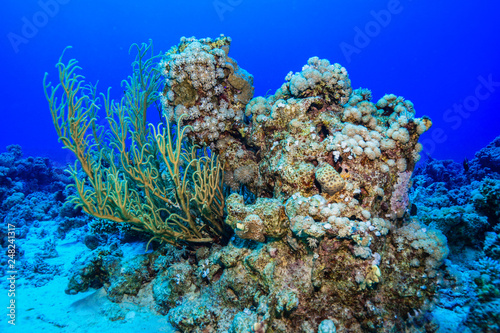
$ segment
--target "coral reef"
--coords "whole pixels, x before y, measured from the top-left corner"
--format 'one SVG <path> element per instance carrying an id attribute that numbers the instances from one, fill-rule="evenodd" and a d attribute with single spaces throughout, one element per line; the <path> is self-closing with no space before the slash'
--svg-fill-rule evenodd
<path id="1" fill-rule="evenodd" d="M 284 84 L 271 96 L 253 98 L 253 78 L 229 56 L 230 38 L 222 36 L 215 39 L 184 38 L 164 55 L 148 57 L 149 45 L 139 46 L 133 74 L 125 84 L 125 97 L 118 105 L 105 96 L 102 104 L 82 86 L 81 78 L 74 73 L 76 61 L 58 65 L 62 80 L 55 88 L 45 81 L 45 88 L 56 128 L 65 146 L 76 154 L 84 176 L 72 169 L 77 193 L 71 200 L 92 216 L 130 225 L 174 246 L 189 246 L 178 259 L 162 266 L 166 246 L 154 244 L 154 252 L 126 261 L 110 242 L 98 235 L 86 237 L 87 253 L 72 274 L 67 291 L 73 294 L 93 286 L 104 288 L 112 301 L 121 302 L 125 295 L 137 295 L 142 290 L 153 297 L 158 313 L 165 314 L 173 326 L 185 332 L 356 332 L 436 331 L 437 327 L 430 314 L 441 286 L 452 282 L 442 266 L 448 255 L 447 238 L 433 224 L 409 213 L 413 197 L 408 195 L 412 174 L 422 149 L 418 139 L 432 124 L 429 118 L 416 118 L 413 102 L 389 93 L 373 103 L 368 89 L 353 89 L 345 67 L 316 57 L 310 58 L 300 72 L 287 74 Z M 90 133 L 97 117 L 97 105 L 104 105 L 112 134 L 101 137 L 99 128 Z M 478 210 L 495 203 L 495 184 L 476 187 L 482 197 L 475 200 Z M 146 109 L 158 101 L 162 104 L 161 124 L 147 125 Z M 94 225 L 94 229 L 106 233 L 107 225 Z M 55 100 L 62 88 L 66 98 Z M 90 141 L 103 148 L 98 152 Z"/>
<path id="2" fill-rule="evenodd" d="M 80 167 L 74 168 L 70 179 L 47 158 L 23 157 L 21 147 L 13 145 L 0 155 L 0 208 L 2 249 L 8 249 L 7 224 L 17 226 L 16 260 L 23 278 L 18 286 L 42 287 L 60 275 L 66 278 L 68 295 L 97 289 L 114 303 L 104 313 L 108 319 L 125 322 L 131 317 L 119 304 L 148 304 L 157 315 L 181 332 L 434 332 L 440 331 L 493 332 L 499 331 L 500 265 L 500 137 L 477 153 L 474 159 L 463 164 L 429 159 L 420 162 L 418 137 L 432 125 L 428 118 L 416 118 L 412 102 L 389 93 L 373 103 L 369 89 L 352 89 L 346 68 L 313 56 L 300 71 L 288 73 L 282 86 L 273 95 L 253 98 L 253 78 L 229 56 L 230 38 L 222 36 L 215 39 L 184 38 L 164 55 L 149 58 L 150 45 L 136 46 L 139 54 L 125 88 L 125 99 L 119 104 L 111 103 L 108 95 L 99 100 L 93 86 L 69 91 L 62 104 L 83 107 L 68 118 L 45 82 L 56 125 L 65 145 L 79 155 Z M 147 126 L 146 109 L 158 101 L 162 108 L 162 123 Z M 65 67 L 59 63 L 64 83 L 81 83 L 73 60 Z M 112 135 L 102 136 L 96 121 L 98 105 L 106 110 Z M 76 133 L 64 132 L 64 119 L 72 122 Z M 66 260 L 69 247 L 74 250 L 73 259 Z M 78 186 L 65 188 L 72 180 Z M 151 238 L 168 243 L 148 242 Z M 94 152 L 94 142 L 102 147 Z M 91 137 L 83 130 L 92 128 Z"/>
<path id="3" fill-rule="evenodd" d="M 71 182 L 71 178 L 64 169 L 48 158 L 36 157 L 23 157 L 22 148 L 18 145 L 11 145 L 6 148 L 6 152 L 0 153 L 0 218 L 3 222 L 0 226 L 0 247 L 7 249 L 12 243 L 8 236 L 8 225 L 15 226 L 15 260 L 20 273 L 26 279 L 26 284 L 39 287 L 45 285 L 65 270 L 64 264 L 58 261 L 60 244 L 81 241 L 90 247 L 94 248 L 112 241 L 114 237 L 113 232 L 119 230 L 123 240 L 144 240 L 144 236 L 127 228 L 118 229 L 114 223 L 91 218 L 76 207 L 67 199 L 76 193 L 68 186 Z M 8 267 L 8 257 L 1 257 L 0 275 L 4 275 Z M 104 231 L 108 232 L 101 237 Z M 94 245 L 89 244 L 94 240 Z"/>
<path id="4" fill-rule="evenodd" d="M 478 245 L 485 240 L 485 232 L 491 232 L 492 228 L 500 222 L 500 173 L 493 171 L 498 170 L 500 150 L 499 138 L 496 139 L 486 147 L 477 152 L 475 158 L 468 163 L 469 166 L 467 170 L 460 164 L 449 160 L 444 161 L 429 159 L 417 168 L 413 176 L 413 186 L 410 192 L 411 201 L 415 208 L 415 216 L 425 224 L 434 226 L 440 230 L 447 236 L 450 246 Z"/>
<path id="5" fill-rule="evenodd" d="M 64 201 L 65 197 L 62 192 L 71 181 L 66 175 L 63 169 L 54 165 L 48 158 L 36 157 L 31 157 L 23 158 L 22 148 L 18 145 L 11 145 L 6 147 L 7 151 L 0 154 L 0 201 L 3 203 L 0 207 L 0 212 L 4 213 L 9 210 L 18 203 L 23 201 L 26 197 L 35 192 L 40 192 L 59 193 L 58 201 Z"/>
<path id="6" fill-rule="evenodd" d="M 430 120 L 417 118 L 412 103 L 394 95 L 386 95 L 375 104 L 370 102 L 371 94 L 366 88 L 352 91 L 346 68 L 312 57 L 300 72 L 288 75 L 285 84 L 273 95 L 266 98 L 258 97 L 250 101 L 238 97 L 229 73 L 218 70 L 227 62 L 228 40 L 223 37 L 214 41 L 185 39 L 168 54 L 161 66 L 167 82 L 162 101 L 168 118 L 177 119 L 186 113 L 192 127 L 191 137 L 197 142 L 217 141 L 211 147 L 220 157 L 227 177 L 245 186 L 258 197 L 256 203 L 247 205 L 241 195 L 233 194 L 228 198 L 226 223 L 234 229 L 236 236 L 228 245 L 201 262 L 204 279 L 197 286 L 202 290 L 205 283 L 223 300 L 218 310 L 239 309 L 240 316 L 254 318 L 253 330 L 291 331 L 291 327 L 299 327 L 305 331 L 312 330 L 330 319 L 338 331 L 394 329 L 405 325 L 404 318 L 414 309 L 427 310 L 436 291 L 434 281 L 447 254 L 446 240 L 439 231 L 424 228 L 418 221 L 404 222 L 408 201 L 406 197 L 411 173 L 419 157 L 418 136 L 430 127 Z M 201 325 L 221 331 L 222 325 L 204 313 L 205 321 L 196 322 L 198 305 L 183 315 L 190 320 L 180 322 L 174 309 L 171 316 L 173 324 L 187 330 L 194 330 Z M 181 86 L 190 91 L 203 88 L 203 93 L 180 94 Z M 250 120 L 248 124 L 242 121 L 242 109 Z M 226 116 L 231 108 L 236 117 Z M 216 89 L 223 82 L 223 89 Z"/>
<path id="7" fill-rule="evenodd" d="M 60 227 L 66 225 L 65 231 L 69 232 L 72 229 L 87 224 L 88 217 L 82 215 L 80 211 L 73 206 L 65 204 L 66 198 L 71 194 L 71 190 L 64 189 L 72 181 L 65 173 L 63 168 L 56 166 L 49 158 L 35 157 L 23 157 L 22 148 L 18 145 L 11 145 L 6 148 L 6 152 L 0 153 L 0 220 L 4 222 L 0 224 L 0 247 L 7 249 L 10 243 L 8 237 L 9 225 L 15 226 L 16 233 L 15 240 L 23 240 L 27 238 L 37 238 L 44 241 L 34 253 L 26 253 L 26 249 L 19 242 L 15 248 L 15 259 L 18 263 L 20 269 L 32 284 L 37 286 L 44 285 L 54 277 L 60 270 L 60 266 L 48 264 L 47 259 L 57 256 L 54 239 L 44 239 L 49 235 L 54 238 L 52 230 L 57 232 Z M 4 256 L 0 260 L 0 274 L 4 274 L 8 267 L 8 257 Z M 55 238 L 63 238 L 65 233 Z"/>
<path id="8" fill-rule="evenodd" d="M 473 161 L 471 161 L 470 166 L 471 174 L 475 175 L 476 179 L 484 178 L 485 175 L 494 176 L 497 180 L 500 175 L 500 137 L 496 137 L 489 145 L 483 148 L 475 154 L 475 157 Z"/>
<path id="9" fill-rule="evenodd" d="M 366 221 L 336 219 L 342 208 L 341 203 L 328 204 L 321 194 L 307 197 L 298 194 L 281 203 L 279 199 L 257 198 L 269 205 L 269 211 L 278 212 L 284 207 L 286 213 L 293 217 L 293 223 L 284 226 L 291 231 L 278 239 L 259 233 L 265 237 L 263 242 L 241 239 L 238 233 L 229 246 L 200 247 L 192 251 L 167 245 L 155 248 L 154 252 L 143 254 L 144 244 L 147 240 L 127 225 L 87 218 L 71 206 L 58 201 L 65 192 L 51 187 L 30 194 L 3 213 L 10 223 L 22 217 L 26 222 L 19 231 L 17 259 L 21 266 L 24 279 L 20 286 L 27 291 L 30 286 L 43 287 L 57 276 L 66 275 L 68 280 L 67 293 L 74 293 L 100 287 L 115 303 L 104 313 L 111 321 L 126 322 L 127 311 L 119 308 L 132 302 L 154 302 L 156 314 L 163 315 L 180 331 L 196 331 L 200 327 L 207 331 L 240 332 L 288 329 L 290 315 L 301 309 L 316 316 L 316 311 L 309 311 L 304 299 L 312 300 L 321 291 L 350 285 L 351 281 L 345 278 L 346 266 L 356 272 L 364 268 L 363 274 L 356 274 L 353 281 L 359 287 L 350 289 L 351 294 L 344 303 L 354 306 L 352 296 L 380 292 L 392 285 L 402 289 L 409 284 L 397 280 L 400 273 L 386 272 L 376 259 L 390 258 L 380 252 L 373 252 L 372 243 L 395 232 L 391 243 L 399 257 L 395 269 L 408 268 L 410 273 L 419 264 L 423 274 L 437 274 L 432 317 L 425 311 L 409 311 L 405 325 L 409 331 L 435 331 L 435 320 L 439 321 L 440 331 L 473 332 L 495 332 L 499 327 L 498 300 L 498 263 L 500 251 L 500 227 L 498 223 L 482 232 L 465 226 L 453 229 L 419 214 L 425 205 L 452 204 L 457 209 L 466 206 L 487 222 L 490 218 L 474 208 L 491 199 L 483 200 L 480 189 L 484 187 L 490 194 L 498 174 L 473 166 L 466 173 L 460 163 L 432 160 L 417 167 L 409 200 L 417 207 L 418 222 L 405 223 L 401 228 L 395 228 L 389 219 L 370 218 Z M 294 326 L 295 331 L 311 332 L 364 331 L 351 320 L 332 318 Z M 433 269 L 433 261 L 443 255 L 444 246 L 437 247 L 443 237 L 427 237 L 423 221 L 441 229 L 449 237 L 452 252 L 441 268 Z M 255 200 L 242 202 L 241 195 L 233 194 L 226 199 L 228 209 L 235 203 L 242 213 L 235 222 L 250 216 L 268 216 Z M 83 243 L 76 251 L 76 258 L 64 265 L 58 259 L 68 251 L 67 245 Z M 325 298 L 312 304 L 328 317 L 330 310 L 325 303 L 342 304 L 335 295 L 333 299 Z M 276 314 L 271 327 L 266 323 L 264 301 Z M 299 292 L 307 289 L 309 279 L 315 283 L 322 283 L 319 290 L 313 286 L 310 294 Z M 264 244 L 268 253 L 261 265 L 253 258 L 261 258 Z M 321 216 L 329 209 L 337 214 L 325 220 Z M 309 259 L 311 255 L 314 270 L 319 276 L 312 277 Z M 290 248 L 296 249 L 291 259 L 284 255 Z M 272 263 L 275 271 L 271 274 L 271 266 L 255 269 L 266 263 Z M 31 181 L 28 175 L 17 178 L 18 182 Z M 376 311 L 378 302 L 365 304 Z M 342 249 L 341 240 L 353 242 Z M 458 230 L 463 230 L 463 237 L 453 237 Z M 370 240 L 370 247 L 362 245 L 363 239 Z M 356 237 L 357 230 L 366 230 L 361 237 Z M 401 296 L 392 300 L 396 304 L 406 297 Z M 367 262 L 364 266 L 355 265 L 357 260 Z M 337 233 L 342 238 L 332 238 L 332 232 Z M 412 258 L 408 263 L 400 260 L 405 257 Z M 411 273 L 402 278 L 414 279 Z M 468 164 L 477 166 L 474 158 Z M 351 262 L 341 261 L 352 256 Z M 283 264 L 274 260 L 289 260 Z M 284 268 L 293 274 L 283 273 Z M 32 163 L 38 158 L 28 158 Z M 24 164 L 31 169 L 27 160 Z"/>
<path id="10" fill-rule="evenodd" d="M 449 285 L 443 285 L 440 294 L 436 316 L 440 317 L 439 312 L 447 312 L 448 317 L 455 316 L 459 318 L 455 329 L 459 331 L 486 332 L 495 332 L 499 330 L 500 324 L 499 300 L 500 296 L 499 288 L 500 230 L 500 206 L 498 201 L 500 185 L 500 159 L 500 137 L 497 137 L 493 142 L 475 154 L 475 158 L 462 165 L 449 160 L 443 161 L 429 159 L 416 170 L 410 195 L 415 216 L 426 225 L 435 227 L 442 231 L 448 239 L 450 250 L 450 260 L 446 264 L 448 280 L 454 282 Z M 444 324 L 446 319 L 440 318 Z"/>

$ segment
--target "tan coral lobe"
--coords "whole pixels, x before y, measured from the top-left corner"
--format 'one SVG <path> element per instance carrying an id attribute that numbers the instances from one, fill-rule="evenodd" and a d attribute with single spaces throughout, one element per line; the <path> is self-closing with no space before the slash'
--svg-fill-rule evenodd
<path id="1" fill-rule="evenodd" d="M 318 182 L 320 183 L 322 191 L 332 195 L 340 191 L 344 188 L 345 184 L 344 179 L 340 175 L 331 165 L 327 163 L 322 163 L 317 169 L 315 174 Z"/>

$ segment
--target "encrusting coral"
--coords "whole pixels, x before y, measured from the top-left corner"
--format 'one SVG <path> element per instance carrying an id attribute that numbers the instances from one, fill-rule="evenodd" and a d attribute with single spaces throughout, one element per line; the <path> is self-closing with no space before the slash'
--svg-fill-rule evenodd
<path id="1" fill-rule="evenodd" d="M 440 267 L 448 252 L 446 239 L 440 232 L 424 226 L 407 215 L 409 179 L 422 148 L 418 137 L 432 125 L 428 118 L 416 118 L 412 102 L 394 95 L 385 95 L 374 104 L 368 89 L 352 89 L 346 68 L 323 59 L 312 57 L 300 72 L 288 74 L 283 85 L 272 96 L 253 98 L 253 78 L 228 56 L 231 39 L 222 36 L 216 39 L 185 38 L 162 57 L 144 59 L 151 46 L 140 47 L 133 74 L 126 83 L 126 95 L 120 103 L 111 102 L 109 94 L 102 97 L 111 133 L 105 137 L 97 124 L 98 99 L 92 86 L 84 87 L 73 60 L 68 65 L 58 62 L 61 83 L 51 90 L 48 82 L 45 87 L 57 131 L 64 145 L 76 154 L 88 179 L 79 179 L 73 170 L 78 196 L 72 199 L 89 214 L 118 222 L 128 222 L 161 240 L 177 245 L 188 243 L 197 252 L 187 261 L 152 281 L 155 286 L 166 285 L 176 292 L 167 295 L 155 288 L 155 300 L 174 326 L 189 332 L 315 332 L 398 332 L 417 324 L 429 331 L 435 329 L 433 322 L 414 319 L 410 313 L 424 313 L 432 307 L 432 301 L 442 277 Z M 145 113 L 157 100 L 162 104 L 162 123 L 148 127 Z M 228 242 L 226 237 L 228 229 L 235 233 Z M 64 98 L 55 100 L 61 87 Z M 242 194 L 251 192 L 256 200 Z"/>

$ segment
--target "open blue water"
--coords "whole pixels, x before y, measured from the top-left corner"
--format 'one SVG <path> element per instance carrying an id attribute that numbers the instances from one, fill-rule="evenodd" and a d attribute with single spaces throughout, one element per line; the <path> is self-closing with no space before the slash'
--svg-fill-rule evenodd
<path id="1" fill-rule="evenodd" d="M 239 0 L 141 1 L 97 1 L 57 0 L 21 1 L 5 0 L 0 13 L 1 100 L 0 145 L 2 149 L 9 144 L 21 144 L 25 154 L 49 156 L 62 162 L 72 160 L 71 156 L 60 149 L 42 89 L 42 78 L 45 71 L 50 71 L 52 80 L 56 79 L 54 65 L 65 46 L 74 46 L 68 56 L 78 59 L 89 82 L 98 82 L 101 91 L 112 85 L 115 96 L 120 97 L 120 81 L 129 74 L 132 57 L 128 55 L 129 45 L 153 39 L 156 49 L 165 51 L 178 42 L 181 36 L 214 37 L 224 34 L 233 38 L 230 55 L 245 69 L 255 76 L 255 96 L 274 92 L 283 82 L 288 71 L 299 71 L 309 57 L 316 56 L 340 63 L 347 68 L 354 87 L 371 88 L 375 101 L 386 93 L 394 93 L 414 102 L 418 117 L 428 114 L 435 126 L 421 137 L 426 152 L 436 158 L 461 160 L 465 157 L 472 158 L 474 153 L 500 134 L 498 107 L 500 103 L 500 66 L 499 57 L 500 27 L 497 22 L 500 4 L 494 2 L 390 0 L 358 1 L 281 1 Z"/>
<path id="2" fill-rule="evenodd" d="M 63 187 L 71 181 L 64 177 L 63 165 L 74 161 L 74 156 L 62 147 L 55 132 L 42 84 L 46 71 L 51 82 L 59 82 L 55 65 L 67 45 L 65 61 L 76 58 L 88 83 L 97 83 L 98 91 L 105 92 L 112 86 L 111 96 L 118 99 L 124 94 L 120 82 L 130 74 L 135 54 L 129 55 L 130 44 L 153 41 L 157 51 L 166 51 L 178 44 L 181 37 L 215 38 L 223 34 L 233 39 L 229 55 L 254 77 L 255 96 L 271 95 L 281 86 L 290 71 L 299 72 L 311 57 L 325 58 L 346 67 L 354 89 L 361 87 L 371 89 L 374 103 L 385 94 L 394 94 L 414 102 L 417 117 L 430 116 L 434 125 L 419 138 L 425 153 L 432 157 L 419 164 L 413 175 L 406 222 L 411 218 L 422 222 L 420 233 L 436 228 L 446 236 L 451 254 L 441 267 L 449 284 L 440 286 L 437 305 L 432 314 L 440 326 L 439 333 L 460 332 L 498 332 L 500 328 L 500 132 L 500 26 L 498 22 L 500 3 L 495 1 L 351 0 L 346 1 L 250 0 L 146 0 L 142 1 L 76 0 L 3 0 L 0 12 L 0 246 L 0 305 L 1 309 L 0 332 L 175 332 L 166 317 L 158 315 L 155 303 L 142 294 L 133 302 L 121 302 L 119 306 L 107 299 L 102 285 L 74 296 L 68 289 L 68 281 L 78 274 L 78 261 L 91 262 L 88 255 L 116 245 L 110 239 L 118 239 L 124 263 L 144 254 L 148 236 L 126 237 L 127 232 L 99 230 L 100 222 L 64 202 L 70 192 Z M 16 266 L 20 273 L 15 283 L 16 295 L 12 296 L 5 291 L 14 284 L 7 280 L 12 244 L 16 244 Z M 6 320 L 6 303 L 17 300 L 17 327 Z M 170 264 L 189 258 L 182 250 Z M 50 159 L 59 162 L 62 166 L 51 164 Z M 162 273 L 167 264 L 156 269 Z"/>

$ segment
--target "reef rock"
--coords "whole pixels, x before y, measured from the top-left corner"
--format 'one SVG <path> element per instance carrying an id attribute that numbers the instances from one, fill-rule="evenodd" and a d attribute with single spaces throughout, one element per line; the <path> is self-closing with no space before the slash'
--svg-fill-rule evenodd
<path id="1" fill-rule="evenodd" d="M 183 301 L 169 313 L 172 325 L 191 332 L 214 331 L 297 332 L 369 332 L 404 331 L 416 321 L 406 321 L 412 314 L 429 310 L 442 277 L 440 267 L 448 254 L 447 240 L 441 232 L 425 226 L 408 214 L 410 178 L 422 148 L 417 139 L 433 124 L 427 117 L 416 118 L 413 103 L 401 97 L 387 93 L 374 104 L 368 89 L 352 89 L 346 68 L 323 59 L 312 57 L 300 72 L 288 74 L 283 85 L 271 96 L 253 98 L 252 77 L 228 57 L 230 38 L 222 37 L 215 40 L 188 38 L 170 50 L 161 65 L 167 83 L 162 98 L 165 114 L 174 120 L 186 113 L 186 123 L 191 126 L 189 135 L 197 144 L 208 144 L 224 163 L 226 184 L 234 193 L 226 198 L 227 223 L 236 233 L 227 246 L 212 249 L 208 257 L 199 261 L 195 270 L 198 280 L 190 278 L 190 291 L 194 283 L 200 288 L 198 298 L 182 298 L 182 291 L 175 291 Z M 433 324 L 424 320 L 419 323 L 431 332 Z M 240 193 L 251 193 L 257 198 L 254 202 L 246 202 L 249 197 Z"/>

